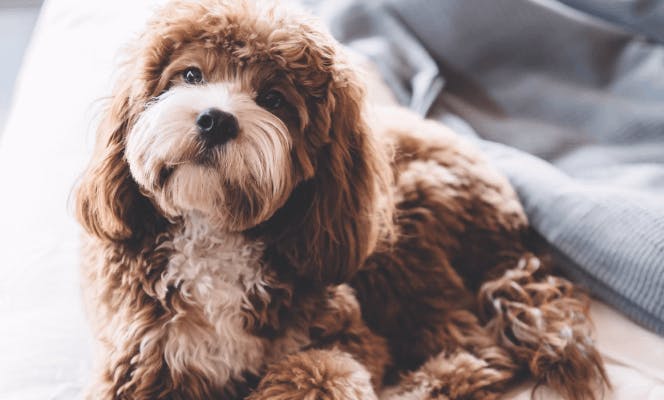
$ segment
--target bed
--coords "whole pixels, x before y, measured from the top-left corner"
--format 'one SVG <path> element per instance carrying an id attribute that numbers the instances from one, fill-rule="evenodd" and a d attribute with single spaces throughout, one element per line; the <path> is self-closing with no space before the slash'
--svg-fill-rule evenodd
<path id="1" fill-rule="evenodd" d="M 44 5 L 18 80 L 9 119 L 0 143 L 0 260 L 0 400 L 75 399 L 80 397 L 92 365 L 92 345 L 80 298 L 78 267 L 80 229 L 72 217 L 71 191 L 90 154 L 93 143 L 92 129 L 98 116 L 100 100 L 109 94 L 118 49 L 139 29 L 155 3 L 129 0 L 105 1 L 69 0 L 48 0 Z M 597 329 L 598 346 L 607 363 L 614 389 L 605 399 L 664 399 L 664 338 L 638 325 L 615 308 L 595 299 L 592 309 Z M 377 62 L 378 67 L 368 67 L 370 93 L 382 101 L 410 101 L 413 108 L 428 114 L 432 102 L 425 95 L 438 84 L 434 76 L 420 75 L 421 90 L 416 82 L 407 96 L 390 82 L 390 72 L 375 54 L 363 51 Z M 320 11 L 331 21 L 337 35 L 361 52 L 367 46 L 339 22 L 340 9 Z M 507 395 L 506 399 L 529 399 L 532 383 L 525 382 Z M 510 154 L 492 150 L 492 158 L 504 169 L 509 169 Z M 460 129 L 464 126 L 459 120 L 448 117 L 444 120 Z M 544 390 L 538 393 L 541 399 L 556 399 L 555 395 Z M 542 219 L 536 206 L 526 204 L 535 217 Z M 376 71 L 386 78 L 387 86 Z M 628 314 L 639 321 L 637 314 Z"/>

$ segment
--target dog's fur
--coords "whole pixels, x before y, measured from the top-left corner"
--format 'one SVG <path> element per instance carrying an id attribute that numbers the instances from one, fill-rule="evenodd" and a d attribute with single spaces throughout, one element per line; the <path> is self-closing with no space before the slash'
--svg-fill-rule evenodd
<path id="1" fill-rule="evenodd" d="M 373 120 L 365 114 L 362 86 L 337 43 L 308 16 L 250 1 L 207 0 L 191 3 L 176 1 L 161 9 L 129 52 L 129 60 L 99 129 L 96 150 L 77 191 L 77 215 L 86 232 L 83 290 L 99 345 L 97 376 L 87 396 L 91 399 L 373 399 L 492 399 L 527 373 L 570 399 L 594 398 L 607 381 L 600 358 L 591 341 L 586 299 L 566 280 L 549 275 L 549 266 L 530 248 L 528 222 L 514 192 L 505 179 L 491 169 L 476 150 L 443 127 L 399 109 L 379 110 Z M 212 106 L 237 116 L 239 136 L 213 149 L 205 149 L 194 126 L 197 114 Z M 271 110 L 259 105 L 262 94 L 271 89 L 282 94 L 285 102 Z M 204 82 L 194 85 L 183 82 L 182 71 L 193 65 L 203 72 Z"/>

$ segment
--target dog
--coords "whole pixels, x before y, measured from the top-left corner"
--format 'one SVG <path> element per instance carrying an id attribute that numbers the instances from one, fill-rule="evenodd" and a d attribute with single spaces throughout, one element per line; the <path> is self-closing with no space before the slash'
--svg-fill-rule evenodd
<path id="1" fill-rule="evenodd" d="M 128 52 L 128 58 L 99 127 L 93 156 L 76 189 L 77 218 L 85 229 L 82 269 L 85 305 L 98 345 L 95 377 L 87 393 L 87 399 L 495 399 L 525 376 L 549 386 L 568 399 L 594 399 L 609 383 L 600 357 L 593 343 L 586 296 L 565 279 L 552 275 L 550 263 L 538 250 L 520 202 L 508 182 L 487 163 L 477 149 L 443 126 L 396 107 L 367 111 L 363 85 L 340 45 L 313 18 L 288 8 L 254 1 L 206 0 L 194 2 L 175 0 L 160 9 Z"/>

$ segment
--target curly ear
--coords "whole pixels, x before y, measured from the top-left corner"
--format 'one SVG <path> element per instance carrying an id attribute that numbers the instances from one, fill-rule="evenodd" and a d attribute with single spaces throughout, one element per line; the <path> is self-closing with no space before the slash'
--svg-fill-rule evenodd
<path id="1" fill-rule="evenodd" d="M 131 176 L 124 152 L 126 134 L 131 124 L 132 113 L 130 107 L 129 86 L 117 90 L 98 128 L 95 149 L 90 163 L 81 180 L 76 192 L 76 209 L 77 219 L 89 233 L 101 239 L 115 241 L 138 241 L 148 227 L 154 227 L 156 213 L 152 205 L 139 191 L 138 186 Z"/>
<path id="2" fill-rule="evenodd" d="M 310 132 L 325 129 L 324 145 L 320 149 L 314 163 L 316 171 L 313 178 L 300 184 L 273 224 L 282 225 L 282 234 L 277 237 L 274 246 L 278 255 L 302 277 L 324 284 L 345 282 L 360 268 L 367 257 L 374 249 L 382 232 L 391 225 L 391 214 L 388 207 L 389 185 L 392 175 L 385 149 L 379 149 L 363 117 L 364 91 L 353 71 L 337 62 L 333 77 L 328 86 L 325 104 L 315 110 L 316 119 Z"/>

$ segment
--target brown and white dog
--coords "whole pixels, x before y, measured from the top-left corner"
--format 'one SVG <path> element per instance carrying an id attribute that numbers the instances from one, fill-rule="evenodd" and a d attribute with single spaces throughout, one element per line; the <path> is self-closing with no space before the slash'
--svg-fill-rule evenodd
<path id="1" fill-rule="evenodd" d="M 502 394 L 509 385 L 529 375 L 571 399 L 593 399 L 607 383 L 601 359 L 592 342 L 586 300 L 567 280 L 549 275 L 549 267 L 528 248 L 529 224 L 511 186 L 483 160 L 479 152 L 442 126 L 399 109 L 379 109 L 371 119 L 365 114 L 363 88 L 336 41 L 307 16 L 253 1 L 209 0 L 198 2 L 171 2 L 154 17 L 129 53 L 129 59 L 98 132 L 96 150 L 77 191 L 77 215 L 86 232 L 83 272 L 86 304 L 99 345 L 97 376 L 88 393 L 88 399 L 435 399 L 492 399 Z"/>

